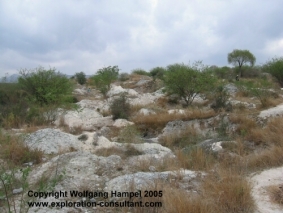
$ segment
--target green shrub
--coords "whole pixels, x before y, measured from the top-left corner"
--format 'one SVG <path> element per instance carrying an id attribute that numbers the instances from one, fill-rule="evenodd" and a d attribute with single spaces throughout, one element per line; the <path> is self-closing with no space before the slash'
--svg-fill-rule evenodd
<path id="1" fill-rule="evenodd" d="M 216 78 L 223 79 L 228 79 L 232 74 L 233 76 L 233 73 L 230 67 L 225 66 L 223 67 L 211 66 L 213 67 L 208 68 L 218 77 Z"/>
<path id="2" fill-rule="evenodd" d="M 98 70 L 96 75 L 95 75 L 92 77 L 91 78 L 92 84 L 106 97 L 107 92 L 111 89 L 110 88 L 111 83 L 117 79 L 119 74 L 119 70 L 118 66 L 110 66 Z"/>
<path id="3" fill-rule="evenodd" d="M 269 73 L 276 78 L 280 85 L 283 87 L 283 57 L 279 58 L 274 58 L 270 61 L 266 62 L 266 63 L 263 67 L 263 71 L 265 71 Z"/>
<path id="4" fill-rule="evenodd" d="M 18 81 L 21 88 L 29 94 L 29 100 L 41 106 L 53 104 L 57 104 L 59 105 L 68 101 L 67 97 L 71 95 L 72 89 L 72 85 L 68 78 L 59 72 L 57 72 L 55 68 L 50 69 L 46 71 L 43 67 L 39 67 L 32 70 L 22 69 L 20 72 L 21 76 Z"/>
<path id="5" fill-rule="evenodd" d="M 126 94 L 124 93 L 120 95 L 121 96 L 117 98 L 112 101 L 110 105 L 110 110 L 114 120 L 119 119 L 128 119 L 128 118 L 130 115 L 130 105 L 127 100 Z"/>
<path id="6" fill-rule="evenodd" d="M 158 79 L 163 79 L 163 77 L 166 71 L 166 69 L 162 67 L 156 67 L 152 69 L 151 69 L 149 73 L 153 78 L 155 81 L 158 77 Z"/>
<path id="7" fill-rule="evenodd" d="M 224 108 L 226 108 L 228 104 L 227 102 L 229 98 L 229 94 L 226 89 L 225 89 L 223 85 L 221 85 L 217 87 L 214 93 L 214 101 L 212 105 L 211 106 L 215 111 L 219 111 L 219 109 Z"/>
<path id="8" fill-rule="evenodd" d="M 215 77 L 208 72 L 206 72 L 206 68 L 200 63 L 197 63 L 193 65 L 176 64 L 170 65 L 167 68 L 168 71 L 165 74 L 164 79 L 165 87 L 166 91 L 169 95 L 174 94 L 178 95 L 179 99 L 185 100 L 185 106 L 189 106 L 197 95 L 211 90 L 213 88 L 216 81 Z"/>
<path id="9" fill-rule="evenodd" d="M 139 68 L 137 69 L 132 70 L 132 74 L 144 75 L 149 76 L 149 73 L 146 71 L 142 69 Z"/>
<path id="10" fill-rule="evenodd" d="M 84 72 L 78 72 L 80 73 L 76 73 L 75 76 L 77 81 L 80 85 L 84 85 L 86 82 L 87 81 L 86 76 Z"/>

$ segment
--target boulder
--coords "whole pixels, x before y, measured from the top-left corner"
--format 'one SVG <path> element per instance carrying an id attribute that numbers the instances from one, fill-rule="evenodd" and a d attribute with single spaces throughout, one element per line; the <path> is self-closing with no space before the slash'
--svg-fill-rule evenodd
<path id="1" fill-rule="evenodd" d="M 63 119 L 63 125 L 67 125 L 70 128 L 80 127 L 83 130 L 88 130 L 86 131 L 93 130 L 105 126 L 112 126 L 113 124 L 112 116 L 104 117 L 98 112 L 96 110 L 88 108 L 84 108 L 74 111 L 68 111 L 60 116 L 62 118 L 58 118 L 55 122 L 55 123 L 58 127 Z"/>
<path id="2" fill-rule="evenodd" d="M 56 154 L 62 151 L 68 151 L 73 149 L 78 150 L 80 149 L 80 143 L 81 143 L 77 138 L 76 136 L 66 133 L 60 131 L 60 130 L 48 128 L 46 129 L 42 129 L 35 132 L 27 136 L 26 137 L 24 141 L 27 146 L 33 149 L 38 149 L 42 151 L 47 154 Z"/>
<path id="3" fill-rule="evenodd" d="M 113 125 L 115 127 L 120 128 L 124 127 L 128 125 L 133 125 L 134 123 L 129 121 L 125 119 L 116 119 Z"/>

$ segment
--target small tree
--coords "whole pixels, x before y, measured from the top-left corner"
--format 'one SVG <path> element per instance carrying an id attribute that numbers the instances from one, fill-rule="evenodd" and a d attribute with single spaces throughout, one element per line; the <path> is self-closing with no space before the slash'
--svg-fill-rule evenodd
<path id="1" fill-rule="evenodd" d="M 233 64 L 234 66 L 238 66 L 240 75 L 242 78 L 243 74 L 242 71 L 242 67 L 243 65 L 248 63 L 252 66 L 253 66 L 256 60 L 255 56 L 247 50 L 240 50 L 236 49 L 232 51 L 234 52 L 229 53 L 228 56 L 228 62 L 229 64 Z"/>
<path id="2" fill-rule="evenodd" d="M 119 74 L 119 70 L 118 66 L 110 66 L 98 70 L 96 75 L 94 75 L 91 79 L 95 87 L 106 97 L 107 92 L 110 90 L 110 86 L 113 81 L 117 79 Z"/>
<path id="3" fill-rule="evenodd" d="M 283 87 L 283 57 L 279 58 L 274 58 L 270 61 L 266 62 L 266 63 L 263 67 L 263 71 L 265 71 L 269 73 L 276 78 L 280 85 Z"/>
<path id="4" fill-rule="evenodd" d="M 81 85 L 85 84 L 87 80 L 86 77 L 85 73 L 83 72 L 78 72 L 80 73 L 76 73 L 75 75 L 77 82 Z"/>
<path id="5" fill-rule="evenodd" d="M 50 68 L 49 70 L 46 70 L 42 67 L 38 67 L 33 70 L 29 70 L 25 69 L 20 70 L 21 77 L 19 77 L 18 82 L 21 88 L 29 94 L 31 100 L 40 105 L 58 104 L 66 102 L 70 100 L 72 89 L 72 85 L 68 78 L 64 75 L 59 72 L 54 68 Z"/>
<path id="6" fill-rule="evenodd" d="M 167 67 L 168 71 L 165 74 L 164 78 L 165 88 L 168 94 L 177 94 L 181 99 L 185 101 L 185 107 L 191 104 L 196 96 L 197 95 L 203 92 L 209 91 L 213 86 L 216 80 L 212 75 L 205 71 L 201 72 L 203 68 L 199 66 L 201 64 L 190 66 L 182 64 L 174 64 Z"/>

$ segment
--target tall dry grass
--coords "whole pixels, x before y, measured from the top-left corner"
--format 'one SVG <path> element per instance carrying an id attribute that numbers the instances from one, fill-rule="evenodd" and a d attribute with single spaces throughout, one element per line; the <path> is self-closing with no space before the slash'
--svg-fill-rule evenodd
<path id="1" fill-rule="evenodd" d="M 0 131 L 0 148 L 1 146 L 0 153 L 0 158 L 7 161 L 8 163 L 12 163 L 15 165 L 21 165 L 24 163 L 32 162 L 34 163 L 38 163 L 42 162 L 43 152 L 37 149 L 32 149 L 27 146 L 23 141 L 23 139 L 17 136 L 12 136 L 4 134 Z"/>
<path id="2" fill-rule="evenodd" d="M 210 118 L 216 115 L 216 113 L 212 110 L 205 111 L 196 109 L 188 109 L 190 110 L 185 110 L 185 112 L 181 114 L 182 113 L 174 113 L 170 114 L 167 112 L 163 112 L 151 115 L 137 115 L 131 118 L 130 120 L 136 124 L 138 126 L 143 126 L 143 128 L 152 129 L 161 129 L 165 127 L 168 122 L 177 120 L 181 120 L 185 121 L 197 119 L 205 119 Z"/>

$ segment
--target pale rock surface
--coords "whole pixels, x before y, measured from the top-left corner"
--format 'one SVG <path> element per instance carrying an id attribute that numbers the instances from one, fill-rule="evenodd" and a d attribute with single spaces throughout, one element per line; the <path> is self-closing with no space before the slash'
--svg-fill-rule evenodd
<path id="1" fill-rule="evenodd" d="M 165 182 L 169 182 L 173 181 L 181 174 L 183 179 L 187 181 L 191 181 L 195 179 L 201 175 L 201 173 L 199 173 L 192 171 L 187 170 L 183 170 L 183 172 L 166 171 L 164 172 L 139 172 L 132 174 L 128 174 L 121 176 L 115 178 L 106 183 L 106 187 L 103 189 L 106 191 L 116 190 L 117 191 L 126 191 L 130 189 L 132 190 L 130 191 L 145 189 L 150 187 L 154 187 L 155 182 L 158 180 L 164 181 Z"/>
<path id="2" fill-rule="evenodd" d="M 255 200 L 256 206 L 257 204 L 257 209 L 256 213 L 281 213 L 283 212 L 283 208 L 279 205 L 271 202 L 268 191 L 267 190 L 269 186 L 276 185 L 281 185 L 283 182 L 283 167 L 279 167 L 277 168 L 269 169 L 262 172 L 258 174 L 253 174 L 251 177 L 251 181 L 253 184 L 252 194 Z"/>
<path id="3" fill-rule="evenodd" d="M 238 88 L 232 83 L 226 85 L 225 84 L 224 89 L 226 89 L 229 94 L 233 96 L 235 96 L 238 91 Z"/>
<path id="4" fill-rule="evenodd" d="M 180 109 L 170 109 L 172 110 L 168 110 L 168 114 L 183 114 L 186 112 L 184 110 Z"/>
<path id="5" fill-rule="evenodd" d="M 64 124 L 69 126 L 71 128 L 80 127 L 84 130 L 94 130 L 99 127 L 108 126 L 112 126 L 113 124 L 112 116 L 103 117 L 100 113 L 93 109 L 88 108 L 84 108 L 74 111 L 68 111 L 64 114 L 59 117 L 63 117 Z M 62 118 L 58 118 L 55 122 L 55 126 L 60 124 L 60 119 Z"/>
<path id="6" fill-rule="evenodd" d="M 76 103 L 81 109 L 84 108 L 92 109 L 98 111 L 108 110 L 109 108 L 109 102 L 106 100 L 88 100 L 84 99 L 84 100 L 79 101 L 81 102 Z"/>
<path id="7" fill-rule="evenodd" d="M 141 109 L 140 109 L 138 113 L 144 115 L 156 114 L 153 110 L 144 108 L 143 108 Z"/>
<path id="8" fill-rule="evenodd" d="M 139 144 L 132 144 L 132 146 L 133 146 L 139 151 L 145 154 L 168 154 L 173 152 L 168 148 L 156 143 L 141 143 Z"/>
<path id="9" fill-rule="evenodd" d="M 133 96 L 138 96 L 138 94 L 135 90 L 131 89 L 125 89 L 120 86 L 115 86 L 117 85 L 112 84 L 110 89 L 107 94 L 110 97 L 118 95 L 122 93 L 128 93 L 128 95 Z"/>
<path id="10" fill-rule="evenodd" d="M 154 94 L 149 93 L 145 93 L 140 95 L 136 98 L 131 98 L 129 101 L 130 104 L 133 105 L 147 105 L 153 103 L 155 103 L 156 100 L 161 97 L 165 95 L 158 93 L 152 93 Z"/>
<path id="11" fill-rule="evenodd" d="M 68 151 L 71 149 L 79 150 L 80 148 L 80 142 L 77 138 L 76 136 L 66 133 L 59 131 L 61 130 L 48 128 L 46 129 L 39 130 L 27 136 L 26 135 L 25 141 L 26 145 L 33 149 L 38 149 L 43 151 L 44 153 L 49 154 L 55 154 L 60 152 L 61 151 Z"/>
<path id="12" fill-rule="evenodd" d="M 280 105 L 279 105 L 275 107 L 265 110 L 261 111 L 258 117 L 261 118 L 265 118 L 272 117 L 276 116 L 281 115 L 283 114 L 283 104 L 282 104 Z"/>
<path id="13" fill-rule="evenodd" d="M 114 122 L 113 126 L 119 128 L 124 127 L 128 125 L 133 125 L 134 123 L 129 121 L 125 119 L 116 119 Z"/>
<path id="14" fill-rule="evenodd" d="M 82 89 L 76 88 L 78 89 L 74 89 L 73 94 L 84 95 L 88 94 L 87 93 L 87 90 L 86 89 Z"/>
<path id="15" fill-rule="evenodd" d="M 232 106 L 237 106 L 242 105 L 246 107 L 247 108 L 251 109 L 255 109 L 256 107 L 257 106 L 253 103 L 244 102 L 236 100 L 231 100 L 230 98 L 230 104 L 231 102 Z"/>

